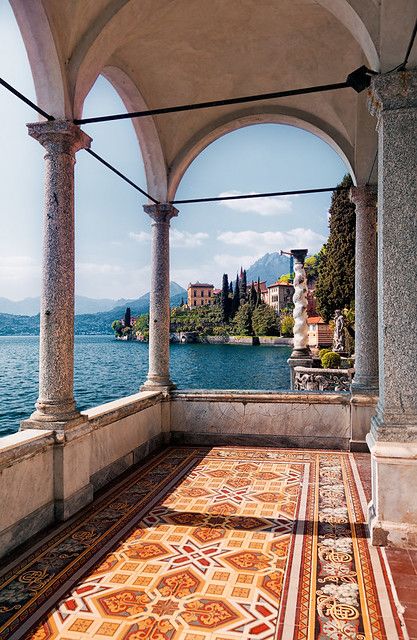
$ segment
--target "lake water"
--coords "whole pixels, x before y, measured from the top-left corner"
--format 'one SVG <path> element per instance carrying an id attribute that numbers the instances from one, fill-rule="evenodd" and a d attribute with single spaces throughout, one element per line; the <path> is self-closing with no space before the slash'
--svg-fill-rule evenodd
<path id="1" fill-rule="evenodd" d="M 171 376 L 179 389 L 194 388 L 226 389 L 281 390 L 289 388 L 289 369 L 286 361 L 291 351 L 289 347 L 248 346 L 238 345 L 174 344 L 171 348 Z M 110 335 L 94 336 L 75 336 L 75 395 L 80 411 L 136 392 L 145 380 L 148 367 L 148 345 L 138 342 L 117 341 Z M 38 336 L 0 336 L 0 436 L 18 431 L 20 421 L 28 417 L 33 410 L 38 392 Z"/>

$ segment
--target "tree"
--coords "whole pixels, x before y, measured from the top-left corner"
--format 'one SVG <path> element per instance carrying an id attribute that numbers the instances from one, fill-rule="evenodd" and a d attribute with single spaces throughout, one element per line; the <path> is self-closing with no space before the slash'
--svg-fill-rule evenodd
<path id="1" fill-rule="evenodd" d="M 229 288 L 228 275 L 223 273 L 222 286 L 221 297 L 221 301 L 222 319 L 225 324 L 229 322 L 230 315 L 229 292 Z"/>
<path id="2" fill-rule="evenodd" d="M 182 296 L 180 306 L 183 307 L 184 305 L 184 299 Z"/>
<path id="3" fill-rule="evenodd" d="M 329 211 L 330 217 L 329 223 L 330 231 L 328 241 L 320 253 L 320 262 L 318 270 L 318 277 L 315 291 L 318 311 L 325 321 L 329 321 L 336 309 L 351 308 L 354 303 L 355 273 L 355 206 L 349 199 L 349 188 L 333 192 L 331 204 Z M 339 186 L 344 187 L 349 187 L 353 184 L 350 176 L 345 176 Z"/>
<path id="4" fill-rule="evenodd" d="M 257 305 L 257 300 L 258 300 L 256 291 L 253 281 L 250 288 L 249 296 L 249 300 L 248 300 L 252 311 L 254 310 Z"/>
<path id="5" fill-rule="evenodd" d="M 233 283 L 231 279 L 229 286 L 229 294 L 230 292 L 232 299 L 233 297 L 233 292 L 234 294 L 233 287 Z"/>
<path id="6" fill-rule="evenodd" d="M 122 331 L 123 327 L 122 323 L 120 320 L 116 320 L 112 322 L 111 326 L 115 334 L 115 336 L 119 337 L 122 335 Z"/>
<path id="7" fill-rule="evenodd" d="M 285 337 L 292 337 L 293 335 L 294 319 L 292 315 L 286 313 L 282 313 L 280 317 L 280 327 L 281 335 Z"/>
<path id="8" fill-rule="evenodd" d="M 280 276 L 278 281 L 281 282 L 285 283 L 289 283 L 291 280 L 291 275 L 292 274 L 288 273 Z"/>
<path id="9" fill-rule="evenodd" d="M 256 306 L 258 306 L 263 303 L 261 289 L 260 282 L 260 278 L 258 275 L 257 288 L 256 292 L 257 294 L 257 301 Z"/>
<path id="10" fill-rule="evenodd" d="M 234 318 L 233 323 L 233 331 L 234 335 L 249 336 L 253 335 L 252 322 L 252 312 L 249 303 L 245 303 L 241 305 Z"/>
<path id="11" fill-rule="evenodd" d="M 246 270 L 243 270 L 242 276 L 240 280 L 240 284 L 239 288 L 240 292 L 240 304 L 243 305 L 247 300 L 247 281 Z"/>
<path id="12" fill-rule="evenodd" d="M 124 317 L 124 324 L 127 328 L 131 326 L 131 311 L 130 307 L 127 307 L 126 310 Z"/>
<path id="13" fill-rule="evenodd" d="M 239 308 L 240 304 L 240 282 L 239 277 L 237 274 L 235 284 L 234 293 L 232 301 L 232 317 L 234 317 Z"/>
<path id="14" fill-rule="evenodd" d="M 268 305 L 261 304 L 253 311 L 252 320 L 252 327 L 256 336 L 274 336 L 279 335 L 279 320 L 273 308 Z"/>

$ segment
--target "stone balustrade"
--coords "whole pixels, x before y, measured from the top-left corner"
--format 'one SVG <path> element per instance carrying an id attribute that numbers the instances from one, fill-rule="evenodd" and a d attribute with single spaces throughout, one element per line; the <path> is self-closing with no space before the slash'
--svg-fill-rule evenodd
<path id="1" fill-rule="evenodd" d="M 298 366 L 294 368 L 294 390 L 303 391 L 349 392 L 351 385 L 354 372 L 354 369 L 332 369 L 314 368 Z"/>

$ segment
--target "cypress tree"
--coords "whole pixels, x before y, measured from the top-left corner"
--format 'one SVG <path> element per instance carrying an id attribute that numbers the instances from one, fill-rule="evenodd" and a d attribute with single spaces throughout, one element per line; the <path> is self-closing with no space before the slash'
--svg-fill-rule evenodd
<path id="1" fill-rule="evenodd" d="M 222 319 L 224 323 L 228 323 L 230 315 L 229 300 L 229 288 L 228 275 L 223 273 L 222 285 L 221 298 L 221 303 Z"/>
<path id="2" fill-rule="evenodd" d="M 235 285 L 233 298 L 232 303 L 232 316 L 234 316 L 239 308 L 240 302 L 240 286 L 239 275 L 237 275 Z"/>
<path id="3" fill-rule="evenodd" d="M 130 327 L 131 325 L 131 311 L 130 307 L 127 307 L 125 312 L 124 319 L 124 323 L 125 327 Z"/>
<path id="4" fill-rule="evenodd" d="M 349 189 L 344 189 L 333 193 L 329 212 L 330 216 L 329 223 L 330 232 L 328 240 L 320 252 L 319 257 L 318 277 L 315 290 L 318 311 L 325 321 L 330 321 L 336 309 L 352 308 L 354 304 L 355 276 L 355 206 L 349 199 Z M 350 176 L 345 176 L 339 186 L 349 187 L 353 184 Z"/>
<path id="5" fill-rule="evenodd" d="M 240 304 L 244 304 L 247 300 L 247 281 L 246 270 L 243 270 L 242 276 L 240 280 Z"/>
<path id="6" fill-rule="evenodd" d="M 257 292 L 256 290 L 257 295 L 257 299 L 256 306 L 258 306 L 263 303 L 262 298 L 260 282 L 260 278 L 258 275 L 257 288 Z"/>
<path id="7" fill-rule="evenodd" d="M 229 286 L 229 292 L 233 298 L 233 283 L 231 279 Z"/>
<path id="8" fill-rule="evenodd" d="M 257 305 L 257 295 L 255 287 L 253 281 L 251 284 L 249 296 L 249 303 L 252 311 L 254 310 Z"/>

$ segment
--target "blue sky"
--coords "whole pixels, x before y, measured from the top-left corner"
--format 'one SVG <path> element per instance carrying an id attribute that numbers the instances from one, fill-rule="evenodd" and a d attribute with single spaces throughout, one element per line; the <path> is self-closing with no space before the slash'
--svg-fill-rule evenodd
<path id="1" fill-rule="evenodd" d="M 266 252 L 307 246 L 312 253 L 318 250 L 328 234 L 327 217 L 330 194 L 263 200 L 246 200 L 230 203 L 182 205 L 178 217 L 172 222 L 171 278 L 185 287 L 190 280 L 210 281 L 219 287 L 223 272 L 234 275 L 241 264 L 246 268 Z M 149 289 L 150 223 L 142 208 L 146 199 L 82 151 L 77 154 L 76 175 L 76 233 L 77 293 L 96 298 L 136 297 Z M 281 125 L 256 125 L 228 134 L 205 149 L 187 170 L 177 193 L 178 199 L 233 193 L 262 192 L 334 186 L 347 171 L 344 163 L 328 145 L 313 135 L 297 128 Z M 39 295 L 40 277 L 43 174 L 43 148 L 26 134 L 25 123 L 36 120 L 36 113 L 0 87 L 0 141 L 2 152 L 0 159 L 1 192 L 0 223 L 0 296 L 16 299 Z M 123 121 L 84 126 L 93 139 L 93 148 L 140 185 L 146 186 L 143 164 L 131 123 Z M 34 87 L 26 54 L 13 14 L 7 1 L 0 0 L 0 75 L 35 101 Z M 85 116 L 125 111 L 122 102 L 107 81 L 100 76 L 87 98 L 84 111 Z"/>

